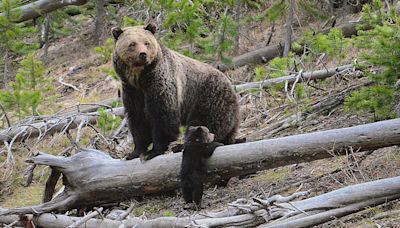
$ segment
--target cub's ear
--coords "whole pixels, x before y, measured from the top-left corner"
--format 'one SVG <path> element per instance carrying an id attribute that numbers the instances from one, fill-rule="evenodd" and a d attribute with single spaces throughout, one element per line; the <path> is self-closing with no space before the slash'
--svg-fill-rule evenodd
<path id="1" fill-rule="evenodd" d="M 154 35 L 158 29 L 157 26 L 158 25 L 152 24 L 154 23 L 149 23 L 144 29 L 149 31 L 153 33 Z"/>
<path id="2" fill-rule="evenodd" d="M 119 27 L 113 27 L 111 30 L 112 34 L 116 41 L 117 39 L 118 41 L 119 36 L 123 33 L 123 30 Z"/>

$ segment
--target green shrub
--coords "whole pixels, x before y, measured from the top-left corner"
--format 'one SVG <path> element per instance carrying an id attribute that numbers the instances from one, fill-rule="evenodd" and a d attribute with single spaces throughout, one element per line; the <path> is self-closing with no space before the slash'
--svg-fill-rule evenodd
<path id="1" fill-rule="evenodd" d="M 113 51 L 114 49 L 115 43 L 113 39 L 112 38 L 108 38 L 106 41 L 105 45 L 96 47 L 95 46 L 94 51 L 99 54 L 100 54 L 101 58 L 101 61 L 103 64 L 106 63 L 111 60 Z"/>
<path id="2" fill-rule="evenodd" d="M 305 33 L 305 38 L 309 47 L 315 54 L 326 53 L 331 59 L 340 60 L 344 58 L 346 53 L 346 48 L 348 48 L 350 44 L 350 39 L 345 38 L 341 29 L 334 28 L 326 35 L 322 34 L 318 34 L 314 36 L 310 31 Z"/>
<path id="3" fill-rule="evenodd" d="M 400 96 L 398 87 L 396 87 L 396 83 L 400 78 L 400 28 L 400 23 L 391 23 L 398 22 L 400 18 L 394 9 L 383 16 L 381 10 L 376 10 L 372 12 L 370 7 L 364 7 L 363 18 L 374 18 L 365 22 L 367 26 L 374 29 L 363 31 L 359 31 L 359 35 L 356 42 L 357 46 L 363 50 L 361 57 L 363 61 L 360 67 L 365 67 L 374 66 L 373 72 L 367 72 L 368 78 L 376 84 L 372 87 L 368 87 L 364 88 L 360 91 L 354 93 L 346 99 L 346 110 L 350 111 L 365 112 L 367 113 L 372 112 L 374 115 L 374 120 L 380 120 L 394 117 L 393 106 L 395 105 L 396 97 Z M 381 6 L 380 2 L 375 0 L 373 6 Z M 384 21 L 376 19 L 378 18 L 385 18 Z"/>
<path id="4" fill-rule="evenodd" d="M 38 59 L 36 57 L 34 53 L 30 53 L 25 59 L 21 61 L 21 67 L 18 71 L 15 77 L 15 82 L 10 82 L 11 90 L 0 91 L 0 102 L 4 104 L 5 108 L 16 111 L 19 118 L 21 118 L 27 115 L 38 115 L 37 107 L 44 101 L 49 99 L 49 96 L 45 97 L 44 94 L 50 92 L 53 88 L 51 80 L 45 77 L 45 68 L 42 62 Z"/>
<path id="5" fill-rule="evenodd" d="M 109 136 L 110 133 L 117 129 L 121 122 L 121 118 L 109 112 L 104 108 L 100 108 L 98 111 L 99 115 L 96 125 L 101 131 L 104 136 Z"/>

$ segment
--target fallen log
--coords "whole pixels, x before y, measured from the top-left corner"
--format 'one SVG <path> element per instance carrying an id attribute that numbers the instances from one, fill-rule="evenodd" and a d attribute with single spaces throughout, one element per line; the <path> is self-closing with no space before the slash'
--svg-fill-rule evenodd
<path id="1" fill-rule="evenodd" d="M 94 103 L 81 103 L 64 109 L 64 110 L 56 112 L 59 114 L 66 115 L 70 115 L 82 113 L 86 113 L 95 112 L 100 108 L 102 107 L 107 109 L 111 109 L 115 103 L 120 102 L 122 101 L 118 98 L 112 98 Z"/>
<path id="2" fill-rule="evenodd" d="M 250 89 L 264 88 L 285 82 L 292 83 L 296 81 L 299 77 L 298 81 L 305 82 L 310 80 L 323 79 L 333 76 L 344 71 L 353 69 L 355 65 L 349 64 L 333 68 L 302 73 L 301 75 L 293 74 L 286 76 L 264 80 L 262 81 L 246 83 L 233 86 L 236 92 L 239 92 Z"/>
<path id="3" fill-rule="evenodd" d="M 136 196 L 173 190 L 179 188 L 180 184 L 179 170 L 181 163 L 181 153 L 162 155 L 143 163 L 138 159 L 127 161 L 114 159 L 102 152 L 95 150 L 84 150 L 71 157 L 56 156 L 40 153 L 28 161 L 38 165 L 47 165 L 63 174 L 65 189 L 62 193 L 50 201 L 36 206 L 11 209 L 0 213 L 0 215 L 14 214 L 41 213 L 53 211 L 62 212 L 75 208 L 82 208 L 102 205 L 128 199 Z M 277 167 L 331 157 L 332 153 L 339 154 L 346 154 L 348 147 L 357 152 L 376 149 L 400 144 L 400 119 L 384 121 L 351 127 L 265 140 L 240 144 L 218 147 L 208 162 L 207 175 L 207 182 L 215 182 L 222 179 L 253 173 L 257 171 Z"/>
<path id="4" fill-rule="evenodd" d="M 221 71 L 225 71 L 233 67 L 238 67 L 246 65 L 256 64 L 260 64 L 268 62 L 274 58 L 282 55 L 284 47 L 281 43 L 257 49 L 238 56 L 232 58 L 232 61 L 230 65 L 220 64 L 216 67 Z M 350 37 L 357 34 L 356 26 L 360 23 L 359 22 L 353 23 L 355 22 L 349 22 L 351 23 L 344 24 L 337 27 L 337 28 L 342 30 L 344 37 Z M 323 34 L 328 34 L 331 28 L 322 31 Z M 300 40 L 296 37 L 292 38 L 292 43 Z"/>
<path id="5" fill-rule="evenodd" d="M 29 224 L 42 227 L 67 227 L 85 221 L 84 225 L 76 226 L 89 228 L 96 227 L 106 228 L 113 227 L 123 227 L 152 228 L 157 227 L 166 228 L 173 227 L 177 228 L 190 227 L 191 224 L 195 224 L 199 227 L 253 227 L 258 224 L 260 228 L 295 227 L 308 227 L 324 223 L 331 220 L 374 206 L 396 199 L 400 198 L 400 177 L 393 177 L 349 186 L 307 199 L 302 200 L 292 201 L 300 197 L 308 196 L 309 192 L 298 192 L 286 197 L 278 195 L 274 195 L 265 199 L 255 198 L 251 200 L 241 199 L 229 204 L 227 208 L 219 211 L 209 212 L 205 214 L 196 214 L 190 217 L 161 217 L 154 219 L 143 219 L 136 217 L 130 217 L 122 221 L 109 219 L 108 217 L 100 219 L 96 218 L 89 218 L 91 214 L 96 214 L 97 212 L 91 213 L 83 218 L 58 214 L 57 215 L 46 213 L 35 216 L 20 216 L 14 215 L 0 216 L 0 224 L 12 224 L 22 226 Z M 0 213 L 4 210 L 0 209 Z"/>
<path id="6" fill-rule="evenodd" d="M 89 1 L 87 0 L 65 0 L 61 1 L 47 0 L 39 0 L 34 2 L 23 5 L 13 10 L 18 10 L 21 12 L 21 16 L 17 19 L 16 18 L 15 22 L 21 22 L 36 18 L 41 16 L 45 14 L 66 6 L 73 5 L 79 6 L 85 4 Z M 0 16 L 4 16 L 4 13 L 1 13 Z"/>
<path id="7" fill-rule="evenodd" d="M 67 115 L 60 115 L 45 117 L 32 117 L 32 119 L 16 125 L 6 129 L 0 130 L 0 145 L 6 142 L 17 141 L 22 140 L 33 137 L 39 137 L 39 139 L 44 136 L 54 134 L 54 133 L 76 128 L 83 122 L 90 124 L 95 124 L 99 114 L 96 112 L 89 113 L 82 113 Z M 119 116 L 124 116 L 124 110 L 123 106 L 118 108 L 111 109 L 107 110 L 107 111 Z"/>
<path id="8" fill-rule="evenodd" d="M 400 198 L 400 177 L 394 177 L 345 187 L 322 195 L 299 201 L 288 203 L 284 203 L 277 205 L 280 209 L 275 212 L 282 216 L 291 213 L 293 214 L 290 218 L 271 224 L 265 224 L 258 227 L 263 228 L 274 228 L 297 227 L 308 227 L 320 224 L 364 209 L 373 206 L 384 203 L 388 201 Z"/>
<path id="9" fill-rule="evenodd" d="M 132 218 L 121 221 L 118 221 L 106 218 L 102 219 L 98 219 L 92 218 L 85 222 L 85 224 L 77 227 L 82 228 L 107 228 L 124 227 L 147 228 L 165 228 L 170 227 L 183 228 L 190 224 L 190 218 L 163 217 L 149 220 L 145 220 L 138 218 Z M 58 227 L 62 228 L 67 227 L 73 223 L 78 221 L 82 218 L 73 216 L 68 216 L 60 214 L 54 215 L 56 214 L 46 213 L 34 218 L 28 218 L 24 216 L 18 216 L 14 215 L 10 216 L 0 216 L 0 224 L 9 224 L 18 221 L 16 225 L 27 227 L 34 227 L 32 226 L 26 226 L 27 222 L 29 224 L 33 223 L 37 227 L 52 227 L 56 228 Z"/>
<path id="10" fill-rule="evenodd" d="M 282 55 L 284 46 L 280 43 L 277 44 L 260 48 L 232 58 L 232 61 L 230 65 L 220 64 L 215 67 L 221 71 L 225 71 L 234 67 L 238 67 L 246 65 L 256 64 L 260 64 L 268 62 L 274 58 Z M 336 28 L 340 29 L 345 37 L 350 37 L 357 34 L 357 26 L 363 22 L 361 20 L 356 22 L 350 22 L 337 26 Z M 325 29 L 320 33 L 327 34 L 333 28 Z M 292 40 L 292 43 L 298 41 L 298 38 L 294 37 Z M 400 5 L 396 5 L 397 12 L 400 12 Z M 370 28 L 366 27 L 364 28 L 360 28 L 365 30 Z"/>

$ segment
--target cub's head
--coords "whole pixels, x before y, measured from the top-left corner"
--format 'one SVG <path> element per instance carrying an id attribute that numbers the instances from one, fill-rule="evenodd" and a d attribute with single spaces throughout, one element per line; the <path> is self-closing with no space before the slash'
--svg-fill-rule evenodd
<path id="1" fill-rule="evenodd" d="M 190 126 L 187 131 L 185 135 L 185 144 L 207 143 L 210 143 L 214 141 L 214 134 L 210 133 L 208 128 L 204 126 Z"/>
<path id="2" fill-rule="evenodd" d="M 160 47 L 154 35 L 157 29 L 157 27 L 153 24 L 149 24 L 146 26 L 140 26 L 128 27 L 124 28 L 116 27 L 112 28 L 112 34 L 116 41 L 115 51 L 124 63 L 130 66 L 138 67 L 145 66 L 151 64 L 156 57 L 160 49 Z"/>

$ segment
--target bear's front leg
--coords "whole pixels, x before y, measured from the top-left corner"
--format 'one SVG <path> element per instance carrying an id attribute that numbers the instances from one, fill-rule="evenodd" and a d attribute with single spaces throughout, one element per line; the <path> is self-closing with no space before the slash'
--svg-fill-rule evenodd
<path id="1" fill-rule="evenodd" d="M 145 153 L 151 143 L 152 139 L 151 129 L 150 122 L 146 118 L 145 112 L 144 97 L 143 93 L 136 89 L 132 87 L 125 85 L 123 89 L 122 97 L 128 121 L 129 132 L 133 135 L 135 147 L 133 152 L 127 155 L 126 159 L 129 160 L 140 157 L 140 155 Z"/>
<path id="2" fill-rule="evenodd" d="M 164 92 L 163 96 L 146 96 L 146 113 L 148 114 L 148 118 L 150 122 L 153 146 L 152 150 L 140 157 L 143 160 L 148 160 L 153 158 L 166 152 L 171 141 L 175 141 L 179 137 L 180 116 L 180 112 L 178 107 L 176 98 L 172 100 L 171 94 L 166 95 Z"/>
<path id="3" fill-rule="evenodd" d="M 151 143 L 151 139 L 152 139 L 151 135 L 150 126 L 147 122 L 146 120 L 142 119 L 141 120 L 137 119 L 131 118 L 128 123 L 129 128 L 134 138 L 134 143 L 135 147 L 133 152 L 128 154 L 126 158 L 127 160 L 131 160 L 137 158 L 146 153 L 148 148 Z"/>
<path id="4" fill-rule="evenodd" d="M 146 153 L 141 154 L 140 157 L 143 160 L 149 160 L 159 155 L 163 154 L 167 151 L 169 144 L 177 139 L 179 135 L 179 121 L 175 120 L 171 116 L 171 118 L 166 119 L 170 121 L 164 121 L 161 119 L 154 119 L 150 121 L 152 126 L 153 146 L 151 150 Z"/>

